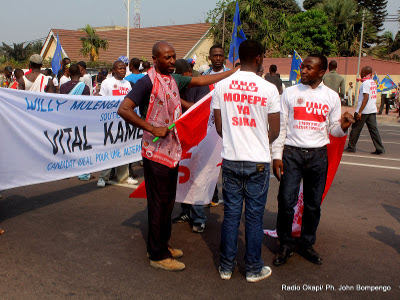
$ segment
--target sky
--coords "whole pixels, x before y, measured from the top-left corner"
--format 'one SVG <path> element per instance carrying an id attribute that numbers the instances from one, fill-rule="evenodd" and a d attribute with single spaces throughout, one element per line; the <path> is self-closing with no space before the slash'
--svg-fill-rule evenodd
<path id="1" fill-rule="evenodd" d="M 35 0 L 17 0 L 7 1 L 7 5 L 2 5 L 0 23 L 0 41 L 9 44 L 30 41 L 47 37 L 51 28 L 68 29 L 75 30 L 89 24 L 94 27 L 115 25 L 126 26 L 127 22 L 127 11 L 124 4 L 124 0 L 75 0 L 63 1 L 57 0 L 53 1 Z M 141 0 L 141 27 L 187 24 L 204 22 L 208 12 L 216 7 L 217 0 L 199 0 L 195 1 L 173 0 Z M 388 14 L 396 14 L 400 5 L 397 0 L 388 0 Z M 397 23 L 385 23 L 385 29 L 392 31 L 395 35 L 399 29 Z M 131 0 L 131 25 L 133 27 L 134 5 L 134 0 Z M 297 0 L 301 6 L 303 0 Z"/>

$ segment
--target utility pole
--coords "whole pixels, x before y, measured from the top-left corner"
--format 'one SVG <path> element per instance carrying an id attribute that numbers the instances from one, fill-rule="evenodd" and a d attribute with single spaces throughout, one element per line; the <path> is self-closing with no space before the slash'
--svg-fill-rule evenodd
<path id="1" fill-rule="evenodd" d="M 127 56 L 129 59 L 129 49 L 130 31 L 130 1 L 132 0 L 125 0 L 125 4 L 127 11 Z"/>
<path id="2" fill-rule="evenodd" d="M 364 25 L 365 13 L 365 8 L 363 8 L 362 26 L 361 31 L 360 43 L 358 61 L 358 65 L 356 77 L 357 78 L 358 74 L 359 76 L 360 68 L 361 57 L 363 38 Z M 355 98 L 353 102 L 354 105 L 355 103 L 356 99 L 358 104 L 358 82 L 356 79 L 355 94 Z"/>
<path id="3" fill-rule="evenodd" d="M 225 28 L 225 11 L 224 9 L 223 16 L 223 28 L 222 43 L 222 47 L 224 47 L 224 42 Z"/>

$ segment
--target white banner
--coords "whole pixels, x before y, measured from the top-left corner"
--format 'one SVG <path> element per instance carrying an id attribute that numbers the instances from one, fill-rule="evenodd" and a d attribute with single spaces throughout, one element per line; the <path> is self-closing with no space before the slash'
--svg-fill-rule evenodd
<path id="1" fill-rule="evenodd" d="M 15 187 L 47 182 L 103 170 L 141 160 L 141 145 L 142 131 L 128 124 L 116 114 L 123 97 L 94 97 L 38 93 L 0 88 L 0 135 L 1 139 L 0 168 L 0 190 L 10 189 Z"/>

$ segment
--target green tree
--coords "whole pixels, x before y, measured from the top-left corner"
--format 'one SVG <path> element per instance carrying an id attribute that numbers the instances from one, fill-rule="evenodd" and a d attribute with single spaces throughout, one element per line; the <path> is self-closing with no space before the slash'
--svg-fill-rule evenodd
<path id="1" fill-rule="evenodd" d="M 336 46 L 330 41 L 334 41 L 335 37 L 334 29 L 329 22 L 328 18 L 323 11 L 317 9 L 314 9 L 294 15 L 289 21 L 289 27 L 285 35 L 285 42 L 283 46 L 283 50 L 284 54 L 291 54 L 295 50 L 302 56 L 312 53 L 320 53 L 328 56 L 336 54 Z"/>
<path id="2" fill-rule="evenodd" d="M 91 63 L 97 61 L 99 57 L 99 53 L 100 49 L 106 50 L 108 47 L 108 41 L 104 39 L 101 39 L 97 34 L 94 28 L 89 25 L 85 25 L 87 26 L 81 30 L 85 33 L 86 33 L 86 37 L 82 37 L 80 38 L 82 45 L 82 49 L 81 47 L 80 52 L 85 58 L 88 54 L 90 58 Z"/>
<path id="3" fill-rule="evenodd" d="M 3 42 L 2 44 L 4 45 L 0 46 L 0 50 L 6 58 L 10 60 L 11 59 L 20 62 L 27 60 L 32 53 L 32 45 L 30 44 L 26 44 L 28 45 L 24 46 L 24 43 L 13 43 L 13 47 L 8 45 Z"/>
<path id="4" fill-rule="evenodd" d="M 371 14 L 372 15 L 371 20 L 372 24 L 376 30 L 376 34 L 384 30 L 383 25 L 384 20 L 387 15 L 387 0 L 357 0 L 359 5 L 363 8 L 367 9 Z"/>
<path id="5" fill-rule="evenodd" d="M 266 47 L 268 56 L 279 56 L 280 49 L 284 40 L 283 36 L 288 27 L 288 22 L 287 18 L 292 15 L 301 11 L 300 8 L 294 0 L 244 0 L 239 2 L 240 15 L 242 26 L 247 38 L 251 38 L 257 40 Z M 233 17 L 236 5 L 236 1 L 231 1 L 223 0 L 218 2 L 216 8 L 210 11 L 208 14 L 207 22 L 212 24 L 211 32 L 213 35 L 216 43 L 222 43 L 224 26 L 223 17 L 223 12 L 225 12 L 225 23 L 224 48 L 226 53 L 228 53 L 232 32 Z"/>
<path id="6" fill-rule="evenodd" d="M 303 7 L 305 10 L 309 10 L 313 8 L 315 8 L 316 5 L 324 2 L 324 0 L 304 0 L 303 3 Z"/>

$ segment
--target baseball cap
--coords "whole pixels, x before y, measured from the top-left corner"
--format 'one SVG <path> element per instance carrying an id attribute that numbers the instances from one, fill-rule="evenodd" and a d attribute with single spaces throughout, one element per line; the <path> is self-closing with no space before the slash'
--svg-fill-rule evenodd
<path id="1" fill-rule="evenodd" d="M 43 64 L 43 58 L 38 54 L 34 54 L 30 57 L 30 61 L 31 63 L 40 64 L 40 65 Z"/>
<path id="2" fill-rule="evenodd" d="M 125 64 L 129 64 L 129 58 L 123 55 L 119 57 L 118 60 L 119 61 L 121 61 L 125 63 Z"/>
<path id="3" fill-rule="evenodd" d="M 191 63 L 192 67 L 195 63 L 194 59 L 190 58 L 186 60 L 189 62 L 190 65 Z"/>

